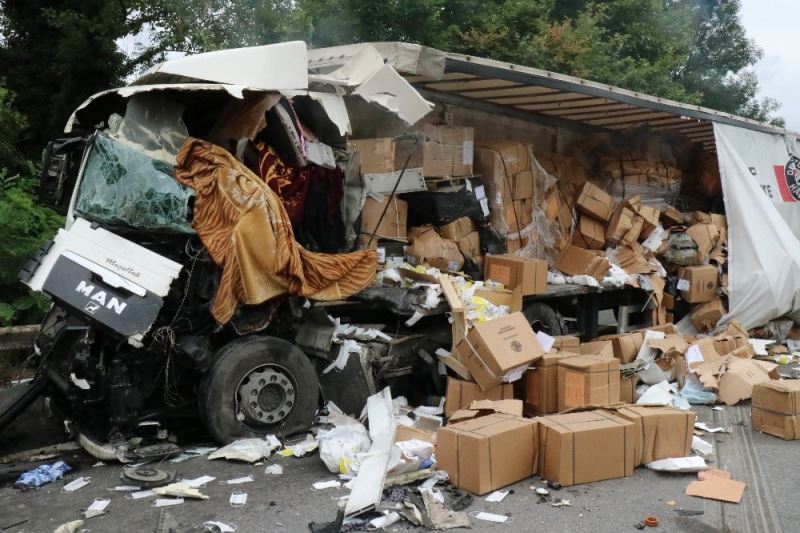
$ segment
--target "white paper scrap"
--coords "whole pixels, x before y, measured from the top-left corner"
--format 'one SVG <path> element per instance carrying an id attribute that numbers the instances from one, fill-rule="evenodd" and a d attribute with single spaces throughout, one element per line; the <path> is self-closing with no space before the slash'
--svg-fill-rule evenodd
<path id="1" fill-rule="evenodd" d="M 510 521 L 511 518 L 509 516 L 486 512 L 479 512 L 469 513 L 474 518 L 480 520 L 498 523 L 504 523 Z"/>
<path id="2" fill-rule="evenodd" d="M 254 479 L 252 475 L 248 475 L 248 476 L 236 478 L 228 480 L 220 483 L 222 484 L 233 485 L 246 483 L 254 481 Z"/>
<path id="3" fill-rule="evenodd" d="M 713 453 L 713 447 L 711 444 L 696 436 L 693 436 L 692 445 L 692 450 L 697 452 L 703 455 L 708 455 Z"/>
<path id="4" fill-rule="evenodd" d="M 208 521 L 203 523 L 203 526 L 207 527 L 211 527 L 215 526 L 219 528 L 222 533 L 231 533 L 237 530 L 237 525 L 227 524 L 222 522 L 216 521 Z"/>
<path id="5" fill-rule="evenodd" d="M 215 477 L 207 475 L 202 476 L 194 479 L 183 480 L 183 482 L 190 487 L 195 488 L 199 488 L 207 483 L 216 479 Z"/>
<path id="6" fill-rule="evenodd" d="M 555 340 L 553 337 L 541 331 L 536 333 L 536 337 L 540 345 L 545 353 L 549 353 L 551 350 Z"/>
<path id="7" fill-rule="evenodd" d="M 695 422 L 695 428 L 705 431 L 709 433 L 726 432 L 726 429 L 722 427 L 716 427 L 710 428 L 706 423 L 702 422 Z"/>
<path id="8" fill-rule="evenodd" d="M 116 486 L 108 490 L 115 492 L 126 492 L 139 491 L 141 487 L 137 486 L 129 485 L 119 485 L 121 486 Z"/>
<path id="9" fill-rule="evenodd" d="M 278 475 L 284 474 L 283 473 L 283 469 L 281 465 L 277 464 L 272 464 L 267 466 L 265 470 L 265 474 Z"/>
<path id="10" fill-rule="evenodd" d="M 329 480 L 327 481 L 320 481 L 313 483 L 313 488 L 317 490 L 321 490 L 331 488 L 338 488 L 341 486 L 341 482 L 336 480 Z"/>
<path id="11" fill-rule="evenodd" d="M 708 469 L 705 461 L 702 457 L 696 456 L 690 456 L 681 458 L 669 458 L 659 460 L 646 464 L 647 468 L 657 471 L 666 472 L 687 473 L 696 472 Z"/>
<path id="12" fill-rule="evenodd" d="M 146 490 L 142 491 L 134 492 L 133 493 L 126 495 L 126 498 L 135 500 L 147 497 L 153 496 L 156 494 L 151 490 Z"/>
<path id="13" fill-rule="evenodd" d="M 153 502 L 153 507 L 164 507 L 178 505 L 183 504 L 184 502 L 183 498 L 158 498 Z"/>
<path id="14" fill-rule="evenodd" d="M 247 498 L 247 493 L 241 492 L 233 492 L 229 499 L 230 505 L 234 507 L 242 507 L 246 504 Z"/>
<path id="15" fill-rule="evenodd" d="M 718 411 L 722 411 L 725 409 L 721 406 L 716 406 L 711 408 L 713 409 L 711 410 Z"/>
<path id="16" fill-rule="evenodd" d="M 504 501 L 502 500 L 511 492 L 508 490 L 497 490 L 488 495 L 485 500 L 486 502 L 497 503 Z"/>
<path id="17" fill-rule="evenodd" d="M 63 492 L 73 492 L 89 484 L 91 479 L 87 477 L 80 477 L 63 486 Z"/>
<path id="18" fill-rule="evenodd" d="M 91 505 L 87 508 L 84 514 L 87 519 L 99 515 L 104 514 L 106 509 L 110 503 L 111 499 L 95 499 Z"/>

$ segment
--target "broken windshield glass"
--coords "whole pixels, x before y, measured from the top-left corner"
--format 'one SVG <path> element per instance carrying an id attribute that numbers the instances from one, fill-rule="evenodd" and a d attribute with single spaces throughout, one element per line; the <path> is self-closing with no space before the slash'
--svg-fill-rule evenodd
<path id="1" fill-rule="evenodd" d="M 172 166 L 164 162 L 150 157 L 99 132 L 95 138 L 88 157 L 75 206 L 75 210 L 93 220 L 113 224 L 123 224 L 140 230 L 171 231 L 186 233 L 192 232 L 190 217 L 190 201 L 194 194 L 193 190 L 182 185 L 174 179 Z"/>

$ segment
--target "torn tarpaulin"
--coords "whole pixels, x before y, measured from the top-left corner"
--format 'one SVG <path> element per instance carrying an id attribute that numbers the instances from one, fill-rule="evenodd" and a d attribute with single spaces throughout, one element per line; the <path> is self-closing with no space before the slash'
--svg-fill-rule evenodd
<path id="1" fill-rule="evenodd" d="M 58 461 L 50 465 L 41 465 L 31 470 L 21 474 L 15 483 L 16 488 L 29 488 L 38 487 L 61 478 L 65 473 L 70 471 L 72 468 L 63 461 Z"/>

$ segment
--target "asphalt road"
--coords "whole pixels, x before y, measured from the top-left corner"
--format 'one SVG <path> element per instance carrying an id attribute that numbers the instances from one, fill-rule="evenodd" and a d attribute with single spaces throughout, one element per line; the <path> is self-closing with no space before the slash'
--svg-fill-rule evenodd
<path id="1" fill-rule="evenodd" d="M 686 531 L 787 532 L 800 530 L 800 506 L 795 505 L 800 478 L 800 445 L 750 431 L 748 404 L 717 411 L 698 407 L 698 419 L 714 426 L 731 426 L 734 433 L 709 436 L 717 452 L 712 464 L 730 471 L 734 477 L 748 484 L 741 504 L 721 503 L 683 495 L 686 485 L 695 477 L 691 474 L 659 474 L 640 467 L 631 477 L 565 488 L 554 495 L 571 500 L 571 507 L 555 508 L 540 502 L 530 488 L 531 484 L 542 485 L 536 478 L 513 485 L 514 491 L 501 503 L 488 503 L 477 497 L 467 511 L 485 511 L 510 515 L 513 521 L 502 524 L 473 521 L 473 529 L 495 531 L 600 532 L 635 531 L 634 525 L 650 514 L 660 520 L 658 531 Z M 196 458 L 172 465 L 178 478 L 195 478 L 205 474 L 216 477 L 201 490 L 210 497 L 203 501 L 186 500 L 184 504 L 167 509 L 182 527 L 198 526 L 208 519 L 237 525 L 237 533 L 272 531 L 307 531 L 310 521 L 329 521 L 334 518 L 337 498 L 348 493 L 346 489 L 313 490 L 312 482 L 333 478 L 316 454 L 305 458 L 273 458 L 260 466 Z M 81 512 L 96 498 L 107 497 L 112 500 L 106 514 L 86 520 L 84 527 L 94 532 L 155 531 L 160 509 L 152 508 L 154 498 L 132 500 L 107 489 L 120 484 L 120 465 L 92 466 L 96 461 L 81 452 L 72 452 L 63 458 L 76 468 L 63 479 L 36 490 L 22 492 L 7 484 L 0 488 L 0 531 L 50 532 L 64 522 L 81 518 Z M 33 436 L 18 432 L 11 443 L 7 434 L 0 436 L 0 456 L 28 442 Z M 80 476 L 91 476 L 90 484 L 72 493 L 61 492 L 64 484 Z M 230 494 L 236 490 L 249 493 L 245 507 L 235 508 L 229 504 Z M 224 485 L 220 482 L 251 474 L 256 481 L 234 486 Z M 265 474 L 264 467 L 272 462 L 283 465 L 284 474 L 278 476 Z M 704 511 L 700 516 L 680 517 L 673 511 L 678 508 Z M 395 532 L 415 528 L 403 521 L 388 529 Z M 37 417 L 30 425 L 40 435 L 44 424 Z M 59 433 L 51 428 L 46 438 L 53 440 Z M 23 524 L 7 528 L 11 524 L 25 520 Z"/>

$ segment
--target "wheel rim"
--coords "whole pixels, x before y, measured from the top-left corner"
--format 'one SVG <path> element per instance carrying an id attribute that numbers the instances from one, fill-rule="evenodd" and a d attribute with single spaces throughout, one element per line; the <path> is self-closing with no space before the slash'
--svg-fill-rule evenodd
<path id="1" fill-rule="evenodd" d="M 285 419 L 290 413 L 296 402 L 296 394 L 295 383 L 290 372 L 286 368 L 276 365 L 262 365 L 252 369 L 246 373 L 238 385 L 235 394 L 237 409 L 237 419 L 249 425 L 259 426 L 272 425 Z"/>

